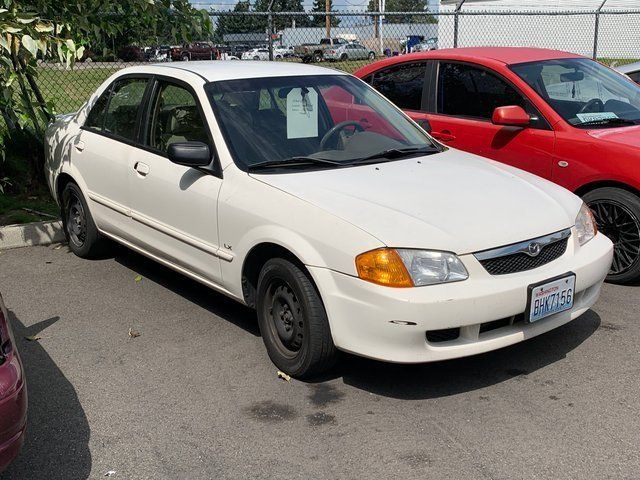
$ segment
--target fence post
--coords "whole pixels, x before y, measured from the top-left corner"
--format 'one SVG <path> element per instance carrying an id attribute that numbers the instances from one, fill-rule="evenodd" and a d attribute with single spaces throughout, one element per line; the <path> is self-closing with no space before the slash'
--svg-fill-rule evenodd
<path id="1" fill-rule="evenodd" d="M 608 0 L 603 0 L 599 7 L 596 11 L 595 16 L 594 36 L 593 55 L 593 59 L 596 60 L 597 56 L 598 39 L 599 29 L 599 23 L 600 13 L 605 4 Z"/>
<path id="2" fill-rule="evenodd" d="M 466 0 L 459 0 L 457 4 L 456 5 L 454 12 L 454 42 L 453 47 L 457 49 L 458 43 L 458 37 L 459 17 L 459 13 L 465 1 Z"/>
<path id="3" fill-rule="evenodd" d="M 268 16 L 268 28 L 267 26 L 268 34 L 268 43 L 269 57 L 269 61 L 274 61 L 273 48 L 273 30 L 274 32 L 273 23 L 272 7 L 275 0 L 270 0 L 269 4 L 267 8 Z"/>

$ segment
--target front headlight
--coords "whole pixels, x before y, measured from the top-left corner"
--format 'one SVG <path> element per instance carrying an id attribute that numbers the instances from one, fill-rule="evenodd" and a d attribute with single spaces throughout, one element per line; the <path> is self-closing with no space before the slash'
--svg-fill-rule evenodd
<path id="1" fill-rule="evenodd" d="M 583 203 L 575 221 L 575 225 L 579 244 L 583 245 L 593 238 L 597 232 L 597 227 L 595 219 L 589 207 L 584 203 Z"/>
<path id="2" fill-rule="evenodd" d="M 378 284 L 398 288 L 430 285 L 464 280 L 468 278 L 468 272 L 458 257 L 454 254 L 446 252 L 410 249 L 398 249 L 382 248 L 363 253 L 356 258 L 356 266 L 359 278 Z"/>

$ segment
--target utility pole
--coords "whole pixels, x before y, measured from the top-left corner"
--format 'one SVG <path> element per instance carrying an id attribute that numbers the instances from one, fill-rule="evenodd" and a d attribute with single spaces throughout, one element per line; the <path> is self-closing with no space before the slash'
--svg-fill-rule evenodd
<path id="1" fill-rule="evenodd" d="M 326 15 L 325 16 L 326 38 L 331 38 L 331 19 L 330 15 L 331 9 L 331 0 L 325 0 L 325 11 Z"/>
<path id="2" fill-rule="evenodd" d="M 383 33 L 383 20 L 384 16 L 383 14 L 385 10 L 386 4 L 386 0 L 379 0 L 379 10 L 378 23 L 379 21 L 378 30 L 379 42 L 380 46 L 380 50 L 381 54 L 384 54 Z"/>

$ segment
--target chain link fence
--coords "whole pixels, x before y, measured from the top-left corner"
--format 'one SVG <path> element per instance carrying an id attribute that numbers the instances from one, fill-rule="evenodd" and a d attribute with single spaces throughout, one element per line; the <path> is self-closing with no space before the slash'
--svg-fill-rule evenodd
<path id="1" fill-rule="evenodd" d="M 640 10 L 506 11 L 477 11 L 443 7 L 439 12 L 332 12 L 327 15 L 307 12 L 210 12 L 217 28 L 213 38 L 187 45 L 128 46 L 108 57 L 89 57 L 70 70 L 57 63 L 41 62 L 39 72 L 40 84 L 46 100 L 53 101 L 58 112 L 69 112 L 78 109 L 103 81 L 122 68 L 138 64 L 207 60 L 236 61 L 265 60 L 314 63 L 351 72 L 371 62 L 385 57 L 435 49 L 477 46 L 501 46 L 540 47 L 569 51 L 591 57 L 613 67 L 640 60 L 640 44 L 637 33 L 640 29 Z"/>

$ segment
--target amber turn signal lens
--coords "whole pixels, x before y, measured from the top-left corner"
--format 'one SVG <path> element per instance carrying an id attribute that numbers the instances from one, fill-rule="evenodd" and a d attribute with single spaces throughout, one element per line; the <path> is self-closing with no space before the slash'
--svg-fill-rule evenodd
<path id="1" fill-rule="evenodd" d="M 356 257 L 356 267 L 359 278 L 377 284 L 391 287 L 402 288 L 412 287 L 414 286 L 410 276 L 402 260 L 396 251 L 392 249 L 382 248 L 363 253 Z"/>

